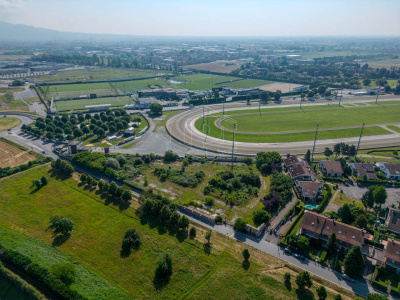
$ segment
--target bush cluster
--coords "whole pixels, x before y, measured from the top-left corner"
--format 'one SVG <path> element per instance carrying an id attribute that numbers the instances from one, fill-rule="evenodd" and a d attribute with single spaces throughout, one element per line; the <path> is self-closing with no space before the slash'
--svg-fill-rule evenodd
<path id="1" fill-rule="evenodd" d="M 140 237 L 138 233 L 135 229 L 128 229 L 125 234 L 123 240 L 122 245 L 122 249 L 126 251 L 132 248 L 136 249 L 140 247 L 141 243 L 142 243 Z"/>
<path id="2" fill-rule="evenodd" d="M 165 169 L 160 167 L 156 167 L 153 172 L 154 174 L 158 176 L 161 181 L 166 181 L 164 180 L 168 179 L 175 183 L 184 187 L 196 187 L 203 179 L 205 175 L 203 171 L 199 171 L 194 173 L 190 173 L 185 171 L 183 167 L 180 171 L 180 169 L 173 168 L 169 168 Z"/>
<path id="3" fill-rule="evenodd" d="M 55 169 L 68 176 L 71 176 L 74 171 L 74 169 L 71 165 L 71 164 L 63 160 L 59 159 L 56 160 L 51 162 L 51 166 L 54 170 Z"/>
<path id="4" fill-rule="evenodd" d="M 57 278 L 48 270 L 31 261 L 31 259 L 27 257 L 16 251 L 12 250 L 4 249 L 1 259 L 2 260 L 20 271 L 21 273 L 26 274 L 37 280 L 47 288 L 58 297 L 61 299 L 67 299 L 82 300 L 87 298 L 84 297 L 76 291 L 69 288 L 69 286 L 64 283 L 59 279 Z"/>

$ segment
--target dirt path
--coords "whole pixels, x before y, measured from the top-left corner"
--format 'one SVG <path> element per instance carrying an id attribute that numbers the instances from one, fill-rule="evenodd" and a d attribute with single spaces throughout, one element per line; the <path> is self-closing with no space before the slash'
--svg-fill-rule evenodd
<path id="1" fill-rule="evenodd" d="M 329 204 L 328 205 L 324 211 L 325 212 L 335 211 L 336 212 L 341 206 L 337 204 L 334 203 L 334 201 L 340 194 L 340 189 L 336 190 L 334 194 L 330 200 Z"/>

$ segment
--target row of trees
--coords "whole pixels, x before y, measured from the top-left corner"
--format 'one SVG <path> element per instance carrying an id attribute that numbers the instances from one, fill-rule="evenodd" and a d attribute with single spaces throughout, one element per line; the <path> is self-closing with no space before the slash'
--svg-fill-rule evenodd
<path id="1" fill-rule="evenodd" d="M 51 163 L 51 167 L 54 169 L 58 170 L 61 173 L 67 176 L 71 176 L 74 171 L 74 169 L 71 165 L 71 164 L 65 161 L 58 158 L 57 160 L 53 160 Z"/>
<path id="2" fill-rule="evenodd" d="M 115 197 L 120 198 L 125 201 L 128 201 L 132 199 L 132 194 L 129 189 L 122 188 L 118 186 L 115 182 L 111 182 L 110 184 L 102 180 L 98 181 L 97 181 L 92 177 L 83 173 L 80 177 L 80 181 L 94 187 L 98 186 L 100 190 L 109 194 Z"/>
<path id="3" fill-rule="evenodd" d="M 189 227 L 189 220 L 186 216 L 182 215 L 182 216 L 175 210 L 171 209 L 170 205 L 164 205 L 161 201 L 157 200 L 147 199 L 143 205 L 142 208 L 143 213 L 154 218 L 158 218 L 162 223 L 167 224 L 173 227 L 177 227 L 184 230 Z"/>

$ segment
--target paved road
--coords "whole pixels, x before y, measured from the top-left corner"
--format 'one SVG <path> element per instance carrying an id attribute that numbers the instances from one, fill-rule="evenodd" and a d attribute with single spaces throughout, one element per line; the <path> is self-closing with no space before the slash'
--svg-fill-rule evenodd
<path id="1" fill-rule="evenodd" d="M 222 113 L 223 107 L 221 103 L 216 105 L 202 106 L 176 115 L 170 118 L 167 122 L 167 128 L 169 133 L 178 140 L 192 148 L 207 150 L 227 154 L 232 153 L 232 141 L 228 141 L 208 136 L 198 131 L 194 126 L 196 119 L 203 117 L 203 108 L 205 115 L 217 113 Z M 302 142 L 280 143 L 253 143 L 235 142 L 235 148 L 234 153 L 237 155 L 254 155 L 258 152 L 263 151 L 277 151 L 282 154 L 295 154 L 304 153 L 313 146 L 313 141 L 306 141 Z M 400 133 L 394 133 L 389 135 L 371 136 L 362 137 L 360 148 L 369 148 L 398 145 L 400 140 Z M 321 141 L 317 141 L 316 148 L 316 152 L 322 152 L 326 147 L 330 147 L 339 142 L 354 144 L 358 144 L 358 136 L 353 138 L 329 139 Z M 242 110 L 247 109 L 257 109 L 259 105 L 246 105 L 246 103 L 228 103 L 223 106 L 226 111 Z M 350 97 L 342 99 L 342 104 L 348 103 L 371 102 L 375 102 L 375 97 L 370 96 L 360 97 Z M 299 100 L 288 100 L 278 104 L 273 104 L 263 105 L 263 107 L 295 107 L 299 105 Z M 379 100 L 382 104 L 386 101 L 400 100 L 399 96 L 388 95 L 386 96 L 381 96 Z M 308 101 L 308 103 L 302 106 L 327 105 L 327 100 L 320 100 L 315 102 Z M 337 100 L 333 101 L 328 101 L 329 104 L 338 104 Z M 223 130 L 220 137 L 223 138 Z"/>
<path id="2" fill-rule="evenodd" d="M 265 236 L 257 239 L 241 233 L 235 232 L 231 226 L 227 225 L 218 225 L 206 223 L 186 213 L 183 213 L 191 220 L 225 235 L 247 244 L 264 252 L 279 258 L 287 262 L 297 266 L 344 288 L 351 290 L 356 293 L 365 297 L 369 293 L 374 291 L 371 286 L 368 286 L 366 282 L 359 282 L 351 283 L 341 279 L 341 275 L 308 259 L 301 261 L 290 255 L 286 255 L 276 244 L 268 242 Z M 51 151 L 52 143 L 45 143 L 41 140 L 21 132 L 20 127 L 24 124 L 29 124 L 33 120 L 25 116 L 13 115 L 13 117 L 19 118 L 22 122 L 22 124 L 13 129 L 11 134 L 7 133 L 6 131 L 0 132 L 0 136 L 4 136 L 11 140 L 35 151 L 40 152 L 45 151 L 45 155 L 49 156 L 55 159 L 59 158 Z M 96 178 L 108 181 L 110 180 L 103 175 L 95 173 L 74 165 L 77 170 L 87 173 Z M 139 195 L 138 191 L 132 190 L 132 194 Z"/>
<path id="3" fill-rule="evenodd" d="M 342 287 L 350 290 L 357 294 L 366 298 L 368 293 L 376 292 L 365 280 L 361 281 L 357 281 L 353 283 L 343 280 L 340 274 L 311 260 L 307 259 L 303 261 L 296 259 L 294 256 L 285 254 L 280 247 L 275 244 L 265 241 L 265 236 L 258 239 L 250 237 L 247 235 L 234 231 L 232 227 L 228 225 L 215 225 L 206 223 L 186 213 L 180 212 L 181 214 L 185 214 L 189 219 L 206 227 L 214 230 L 226 236 L 228 236 L 255 248 L 285 261 L 291 264 L 301 268 Z"/>

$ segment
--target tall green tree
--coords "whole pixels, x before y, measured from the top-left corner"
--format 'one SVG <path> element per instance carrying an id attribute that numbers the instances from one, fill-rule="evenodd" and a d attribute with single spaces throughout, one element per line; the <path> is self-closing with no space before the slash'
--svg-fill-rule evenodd
<path id="1" fill-rule="evenodd" d="M 312 285 L 312 280 L 309 272 L 305 271 L 301 271 L 296 277 L 295 281 L 299 288 L 299 290 L 303 291 L 305 288 L 306 287 L 310 288 Z"/>
<path id="2" fill-rule="evenodd" d="M 305 155 L 304 159 L 309 163 L 311 162 L 311 154 L 310 149 L 308 149 Z"/>
<path id="3" fill-rule="evenodd" d="M 374 202 L 379 205 L 381 205 L 385 203 L 387 198 L 387 192 L 384 186 L 377 186 L 374 191 Z"/>
<path id="4" fill-rule="evenodd" d="M 373 187 L 370 187 L 363 195 L 361 199 L 361 200 L 364 205 L 364 206 L 372 208 L 374 205 L 374 191 Z"/>
<path id="5" fill-rule="evenodd" d="M 336 234 L 334 233 L 332 233 L 329 238 L 328 240 L 327 247 L 328 252 L 333 253 L 336 251 L 337 245 L 337 241 Z"/>
<path id="6" fill-rule="evenodd" d="M 326 288 L 325 287 L 321 285 L 322 286 L 320 286 L 316 289 L 318 297 L 320 298 L 318 299 L 326 299 L 328 295 L 327 294 Z"/>
<path id="7" fill-rule="evenodd" d="M 351 277 L 356 278 L 358 278 L 363 272 L 365 266 L 365 262 L 360 246 L 356 246 L 349 250 L 349 251 L 345 257 L 344 262 L 344 269 L 345 273 Z"/>
<path id="8" fill-rule="evenodd" d="M 350 224 L 352 221 L 352 215 L 350 205 L 346 203 L 338 210 L 338 214 L 341 218 L 343 223 Z"/>
<path id="9" fill-rule="evenodd" d="M 154 114 L 157 114 L 158 115 L 162 113 L 163 107 L 161 104 L 157 103 L 156 104 L 155 102 L 150 104 L 150 112 Z"/>

